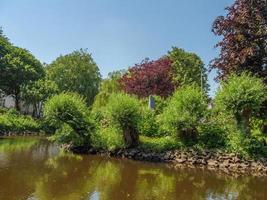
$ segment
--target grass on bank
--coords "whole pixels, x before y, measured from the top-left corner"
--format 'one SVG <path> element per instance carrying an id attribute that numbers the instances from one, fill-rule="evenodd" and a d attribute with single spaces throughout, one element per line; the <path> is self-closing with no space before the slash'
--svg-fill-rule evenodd
<path id="1" fill-rule="evenodd" d="M 169 136 L 159 137 L 154 137 L 140 136 L 140 148 L 146 151 L 158 152 L 162 152 L 177 149 L 179 149 L 183 147 L 182 143 L 173 137 Z"/>
<path id="2" fill-rule="evenodd" d="M 12 109 L 8 110 L 4 109 L 1 109 L 0 116 L 0 134 L 17 133 L 34 132 L 38 132 L 39 130 L 39 123 L 29 116 L 25 116 L 20 114 L 14 110 Z"/>

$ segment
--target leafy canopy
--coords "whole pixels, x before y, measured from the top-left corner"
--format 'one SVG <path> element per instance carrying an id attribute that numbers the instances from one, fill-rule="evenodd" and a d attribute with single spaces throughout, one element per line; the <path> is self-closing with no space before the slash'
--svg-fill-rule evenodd
<path id="1" fill-rule="evenodd" d="M 171 51 L 168 52 L 168 57 L 170 58 L 171 62 L 171 71 L 173 83 L 174 83 L 176 87 L 179 87 L 186 86 L 194 84 L 200 87 L 202 87 L 203 91 L 207 92 L 209 87 L 207 81 L 207 71 L 202 61 L 199 56 L 194 53 L 187 52 L 180 48 L 174 47 L 173 47 Z"/>
<path id="2" fill-rule="evenodd" d="M 23 92 L 22 96 L 24 101 L 29 104 L 36 104 L 40 102 L 43 102 L 54 95 L 57 94 L 58 90 L 58 88 L 56 84 L 53 81 L 44 79 L 40 79 L 37 81 L 33 82 L 29 84 L 23 88 Z"/>
<path id="3" fill-rule="evenodd" d="M 112 93 L 117 93 L 121 91 L 121 89 L 118 81 L 121 77 L 124 72 L 122 71 L 115 71 L 111 73 L 109 73 L 107 78 L 101 81 L 100 87 L 100 91 L 99 92 L 96 96 L 94 100 L 94 102 L 92 108 L 93 111 L 98 111 L 107 104 L 109 97 Z"/>
<path id="4" fill-rule="evenodd" d="M 9 42 L 7 38 L 0 32 L 0 90 L 6 95 L 11 95 L 15 97 L 16 103 L 16 107 L 19 111 L 19 103 L 21 96 L 21 88 L 26 85 L 33 81 L 36 81 L 44 76 L 44 70 L 42 65 L 30 52 L 25 49 L 14 46 Z"/>
<path id="5" fill-rule="evenodd" d="M 140 97 L 147 97 L 150 95 L 157 95 L 163 97 L 167 97 L 171 95 L 174 91 L 176 89 L 183 86 L 195 84 L 202 88 L 204 92 L 208 91 L 207 75 L 206 70 L 202 61 L 196 54 L 187 52 L 182 49 L 175 47 L 173 47 L 171 51 L 169 51 L 167 55 L 159 59 L 154 61 L 150 61 L 147 59 L 139 64 L 129 68 L 128 72 L 119 80 L 120 84 L 123 90 L 127 93 L 136 95 Z"/>
<path id="6" fill-rule="evenodd" d="M 169 58 L 166 57 L 153 61 L 146 60 L 130 68 L 127 73 L 123 75 L 119 81 L 122 88 L 126 93 L 132 94 L 136 95 L 140 97 L 146 97 L 150 95 L 158 95 L 164 97 L 169 96 L 174 90 L 174 85 L 173 85 L 170 71 L 171 69 L 171 62 Z"/>
<path id="7" fill-rule="evenodd" d="M 233 114 L 243 130 L 248 131 L 249 121 L 252 116 L 257 116 L 264 103 L 267 100 L 266 91 L 267 93 L 266 86 L 261 79 L 257 78 L 246 73 L 243 73 L 239 76 L 234 74 L 230 76 L 227 82 L 223 82 L 221 87 L 217 93 L 215 99 L 215 104 L 219 110 L 228 112 Z"/>
<path id="8" fill-rule="evenodd" d="M 45 79 L 38 79 L 40 80 L 30 83 L 22 88 L 22 98 L 24 102 L 25 103 L 29 105 L 33 105 L 34 111 L 33 115 L 37 116 L 35 117 L 40 117 L 43 104 L 47 99 L 58 93 L 58 88 L 56 84 L 53 81 Z"/>
<path id="9" fill-rule="evenodd" d="M 250 75 L 246 73 L 242 73 L 241 75 L 237 75 L 233 74 L 229 77 L 228 81 L 223 82 L 221 87 L 218 91 L 215 98 L 215 105 L 222 107 L 226 110 L 231 112 L 235 115 L 238 114 L 244 110 L 244 108 L 250 108 L 255 114 L 259 111 L 261 107 L 263 102 L 267 99 L 266 92 L 266 87 L 263 83 L 262 80 Z"/>
<path id="10" fill-rule="evenodd" d="M 265 79 L 267 83 L 266 75 L 267 77 L 267 16 L 266 11 L 267 5 L 266 0 L 235 0 L 234 4 L 226 9 L 228 12 L 226 16 L 220 16 L 214 21 L 212 30 L 215 35 L 222 36 L 222 39 L 216 46 L 220 48 L 220 55 L 211 62 L 211 69 L 217 69 L 219 73 L 217 78 L 225 78 L 233 72 L 239 74 L 245 71 L 248 71 L 257 76 Z"/>
<path id="11" fill-rule="evenodd" d="M 73 52 L 64 56 L 60 56 L 53 62 L 48 66 L 47 73 L 49 79 L 53 81 L 57 84 L 60 91 L 65 91 L 75 92 L 85 97 L 86 99 L 87 105 L 91 105 L 95 97 L 98 92 L 101 79 L 99 69 L 92 57 L 86 50 L 82 49 L 81 50 Z"/>

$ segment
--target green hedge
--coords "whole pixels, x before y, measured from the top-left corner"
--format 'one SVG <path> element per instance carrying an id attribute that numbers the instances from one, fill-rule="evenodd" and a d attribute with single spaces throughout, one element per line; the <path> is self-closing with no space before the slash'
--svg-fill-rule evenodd
<path id="1" fill-rule="evenodd" d="M 14 111 L 12 110 L 7 112 L 3 114 L 0 114 L 0 132 L 1 134 L 14 133 L 21 133 L 32 132 L 36 132 L 40 131 L 40 129 L 39 125 L 34 119 L 29 116 L 26 116 L 20 115 L 17 113 L 14 114 Z"/>

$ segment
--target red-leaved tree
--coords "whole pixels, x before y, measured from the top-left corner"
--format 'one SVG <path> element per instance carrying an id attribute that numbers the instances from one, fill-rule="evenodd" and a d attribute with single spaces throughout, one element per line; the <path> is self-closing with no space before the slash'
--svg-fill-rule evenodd
<path id="1" fill-rule="evenodd" d="M 171 61 L 168 57 L 164 57 L 154 61 L 150 61 L 147 59 L 139 64 L 137 64 L 133 67 L 131 67 L 125 75 L 123 75 L 119 82 L 122 88 L 126 93 L 138 95 L 136 96 L 140 97 L 146 97 L 150 95 L 158 95 L 163 97 L 167 97 L 174 91 L 174 87 L 170 71 L 171 71 Z"/>
<path id="2" fill-rule="evenodd" d="M 233 72 L 238 74 L 244 71 L 248 71 L 255 75 L 264 79 L 267 84 L 267 0 L 236 0 L 232 6 L 225 8 L 229 13 L 225 16 L 219 16 L 213 24 L 212 30 L 216 35 L 224 37 L 217 45 L 221 51 L 219 57 L 214 59 L 211 63 L 211 69 L 218 69 L 219 75 L 217 78 L 222 79 L 227 78 L 228 75 Z"/>

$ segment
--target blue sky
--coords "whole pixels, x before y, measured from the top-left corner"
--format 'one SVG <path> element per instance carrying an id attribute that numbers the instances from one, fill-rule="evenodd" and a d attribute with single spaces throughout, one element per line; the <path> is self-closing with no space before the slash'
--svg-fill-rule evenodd
<path id="1" fill-rule="evenodd" d="M 61 54 L 66 54 L 81 48 L 88 48 L 99 67 L 104 78 L 110 71 L 126 68 L 140 62 L 145 58 L 156 59 L 164 55 L 173 46 L 180 47 L 188 51 L 197 53 L 207 65 L 211 59 L 218 55 L 218 50 L 213 48 L 219 38 L 215 37 L 211 32 L 211 26 L 214 19 L 219 15 L 225 14 L 225 7 L 232 4 L 234 0 L 42 0 L 0 0 L 0 23 L 5 33 L 15 45 L 25 48 L 31 51 L 37 58 L 43 62 L 49 63 Z M 209 75 L 209 81 L 211 88 L 210 94 L 213 95 L 217 85 L 213 80 L 214 72 Z"/>

